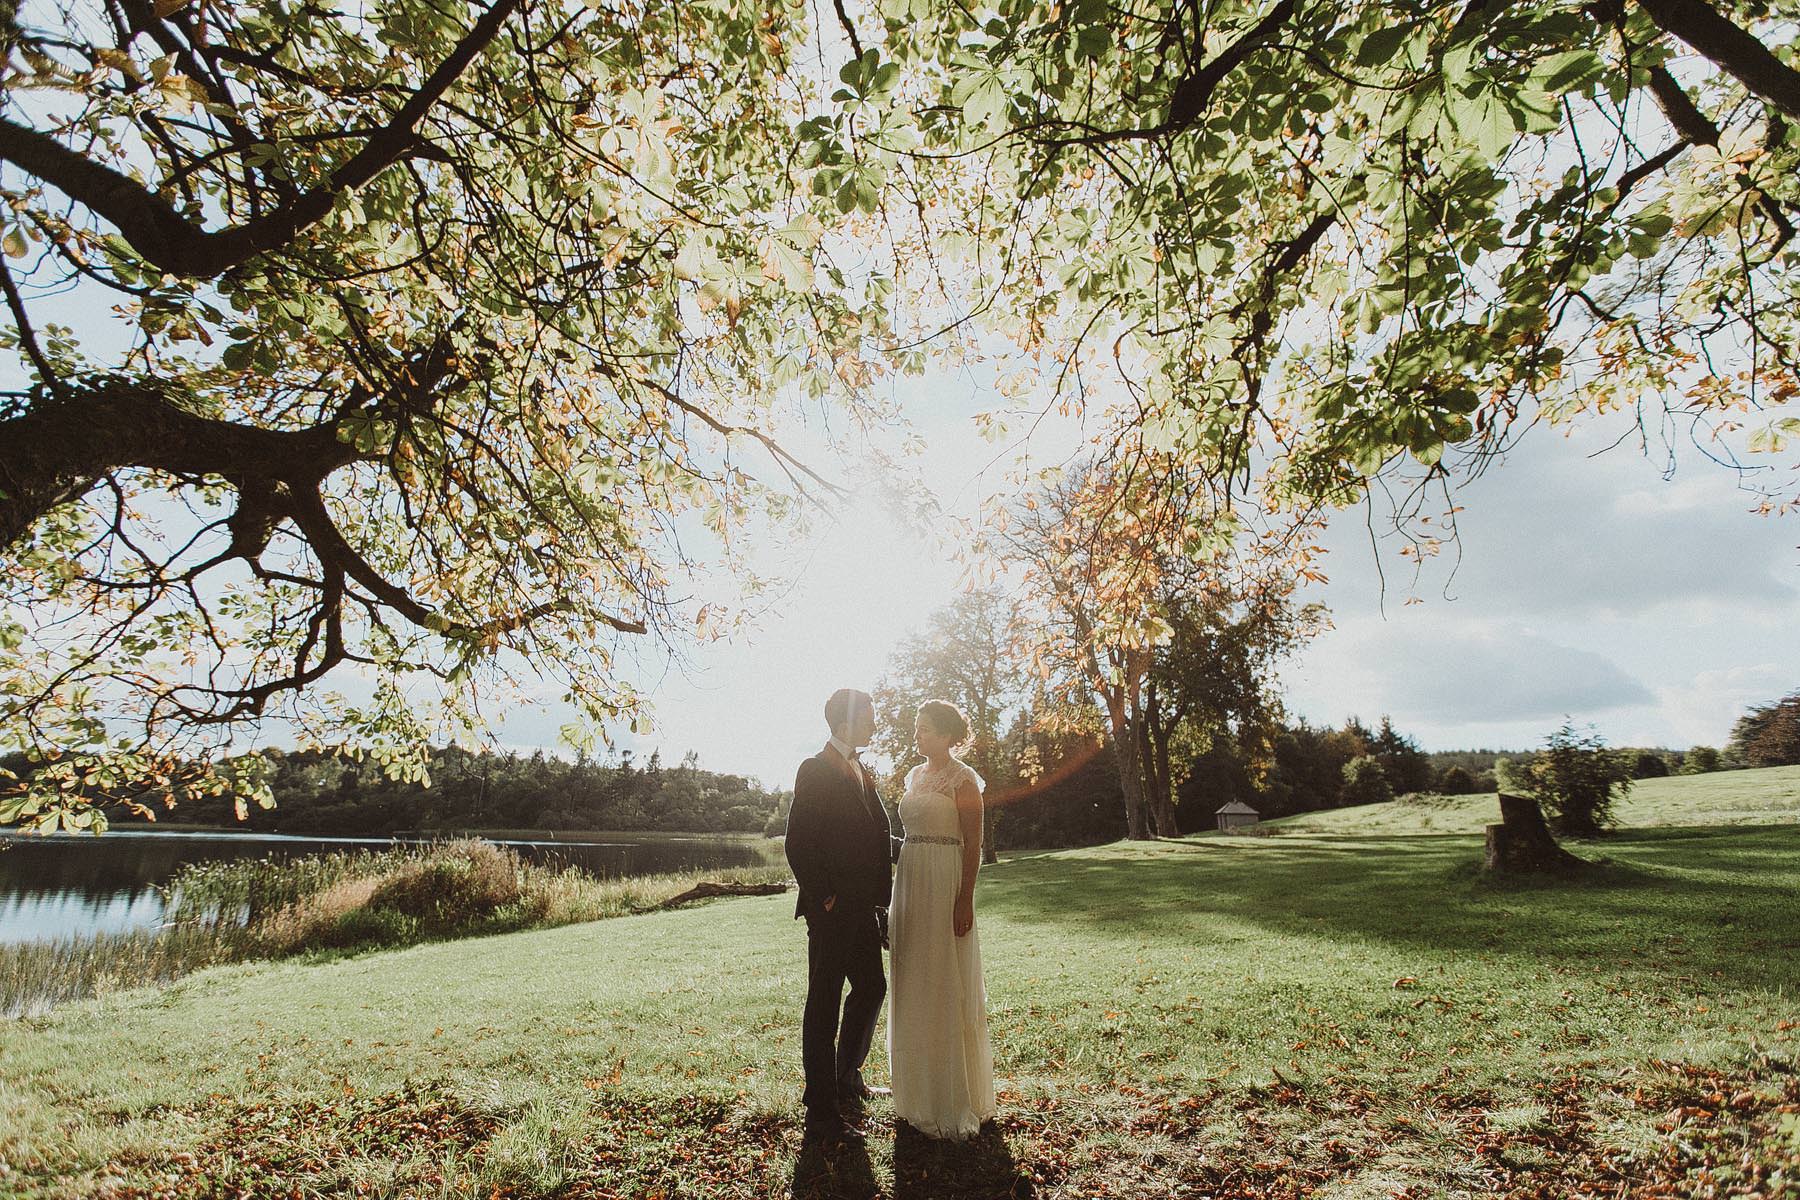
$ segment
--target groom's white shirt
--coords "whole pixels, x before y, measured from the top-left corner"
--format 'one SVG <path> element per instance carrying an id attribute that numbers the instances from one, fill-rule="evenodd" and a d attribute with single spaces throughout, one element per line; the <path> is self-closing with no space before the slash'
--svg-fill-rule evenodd
<path id="1" fill-rule="evenodd" d="M 828 738 L 828 745 L 833 748 L 847 761 L 860 766 L 858 756 L 861 748 L 853 748 L 848 743 L 834 735 Z"/>

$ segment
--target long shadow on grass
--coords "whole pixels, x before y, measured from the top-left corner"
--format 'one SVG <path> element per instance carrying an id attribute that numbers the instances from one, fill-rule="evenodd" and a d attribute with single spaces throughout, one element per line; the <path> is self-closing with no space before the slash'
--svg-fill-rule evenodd
<path id="1" fill-rule="evenodd" d="M 970 1140 L 959 1143 L 929 1138 L 901 1122 L 897 1130 L 893 1155 L 894 1183 L 893 1200 L 993 1200 L 1030 1195 L 1030 1178 L 1021 1176 L 1016 1156 L 995 1123 L 990 1121 Z"/>
<path id="2" fill-rule="evenodd" d="M 1313 835 L 1291 840 L 1214 838 L 1140 849 L 1130 845 L 1014 863 L 982 893 L 983 909 L 1014 922 L 1087 926 L 1123 937 L 1177 938 L 1199 947 L 1217 937 L 1221 923 L 1245 923 L 1287 935 L 1371 939 L 1411 949 L 1517 956 L 1537 961 L 1633 963 L 1729 980 L 1735 988 L 1794 989 L 1800 982 L 1800 936 L 1793 923 L 1800 826 L 1702 826 L 1630 831 L 1571 848 L 1607 863 L 1585 877 L 1492 882 L 1479 875 L 1480 839 L 1466 835 Z"/>
<path id="3" fill-rule="evenodd" d="M 829 1152 L 817 1142 L 807 1142 L 795 1163 L 792 1184 L 792 1200 L 868 1200 L 881 1194 L 882 1190 L 875 1177 L 874 1169 L 866 1148 L 854 1142 Z"/>

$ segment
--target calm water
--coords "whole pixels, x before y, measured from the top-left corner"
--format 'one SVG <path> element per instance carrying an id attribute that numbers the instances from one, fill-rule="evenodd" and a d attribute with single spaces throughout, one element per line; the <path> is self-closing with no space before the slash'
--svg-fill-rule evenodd
<path id="1" fill-rule="evenodd" d="M 391 845 L 388 839 L 307 837 L 269 834 L 132 832 L 21 838 L 0 837 L 0 944 L 40 941 L 153 927 L 162 919 L 163 901 L 159 888 L 186 862 L 293 856 Z M 617 876 L 752 866 L 763 860 L 754 842 L 699 836 L 631 835 L 618 841 L 494 840 L 533 860 L 571 864 L 597 875 Z"/>

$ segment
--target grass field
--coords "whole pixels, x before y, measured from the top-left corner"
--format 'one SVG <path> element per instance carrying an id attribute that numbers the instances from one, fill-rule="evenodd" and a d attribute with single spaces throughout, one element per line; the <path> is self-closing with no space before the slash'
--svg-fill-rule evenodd
<path id="1" fill-rule="evenodd" d="M 1800 823 L 1800 766 L 1750 771 L 1734 771 L 1636 781 L 1627 797 L 1617 805 L 1615 816 L 1622 828 L 1780 824 Z M 1403 802 L 1306 814 L 1265 823 L 1263 830 L 1279 833 L 1335 833 L 1376 834 L 1481 833 L 1485 824 L 1499 820 L 1492 794 L 1470 796 L 1426 797 L 1420 802 Z"/>
<path id="2" fill-rule="evenodd" d="M 984 873 L 978 901 L 1002 1100 L 999 1122 L 972 1145 L 950 1149 L 885 1135 L 834 1161 L 798 1152 L 798 1017 L 805 942 L 787 897 L 729 900 L 694 909 L 307 963 L 236 965 L 0 1026 L 0 1196 L 70 1196 L 896 1196 L 1488 1197 L 1800 1196 L 1800 768 L 1645 783 L 1619 812 L 1629 828 L 1576 850 L 1608 864 L 1580 884 L 1494 885 L 1477 875 L 1482 802 L 1397 806 L 1296 818 L 1268 837 L 1220 837 L 1012 856 Z"/>

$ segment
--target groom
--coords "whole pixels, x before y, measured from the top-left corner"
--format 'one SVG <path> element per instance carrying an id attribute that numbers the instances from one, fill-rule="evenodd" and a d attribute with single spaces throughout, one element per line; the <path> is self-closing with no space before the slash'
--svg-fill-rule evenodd
<path id="1" fill-rule="evenodd" d="M 806 917 L 808 932 L 808 986 L 803 1019 L 802 1056 L 805 1079 L 806 1139 L 831 1145 L 864 1138 L 859 1122 L 873 1093 L 860 1076 L 887 988 L 882 958 L 892 885 L 891 828 L 869 773 L 857 757 L 874 733 L 873 703 L 867 693 L 841 688 L 827 702 L 824 713 L 832 735 L 824 748 L 799 766 L 786 830 L 785 853 L 798 885 L 796 917 Z"/>

